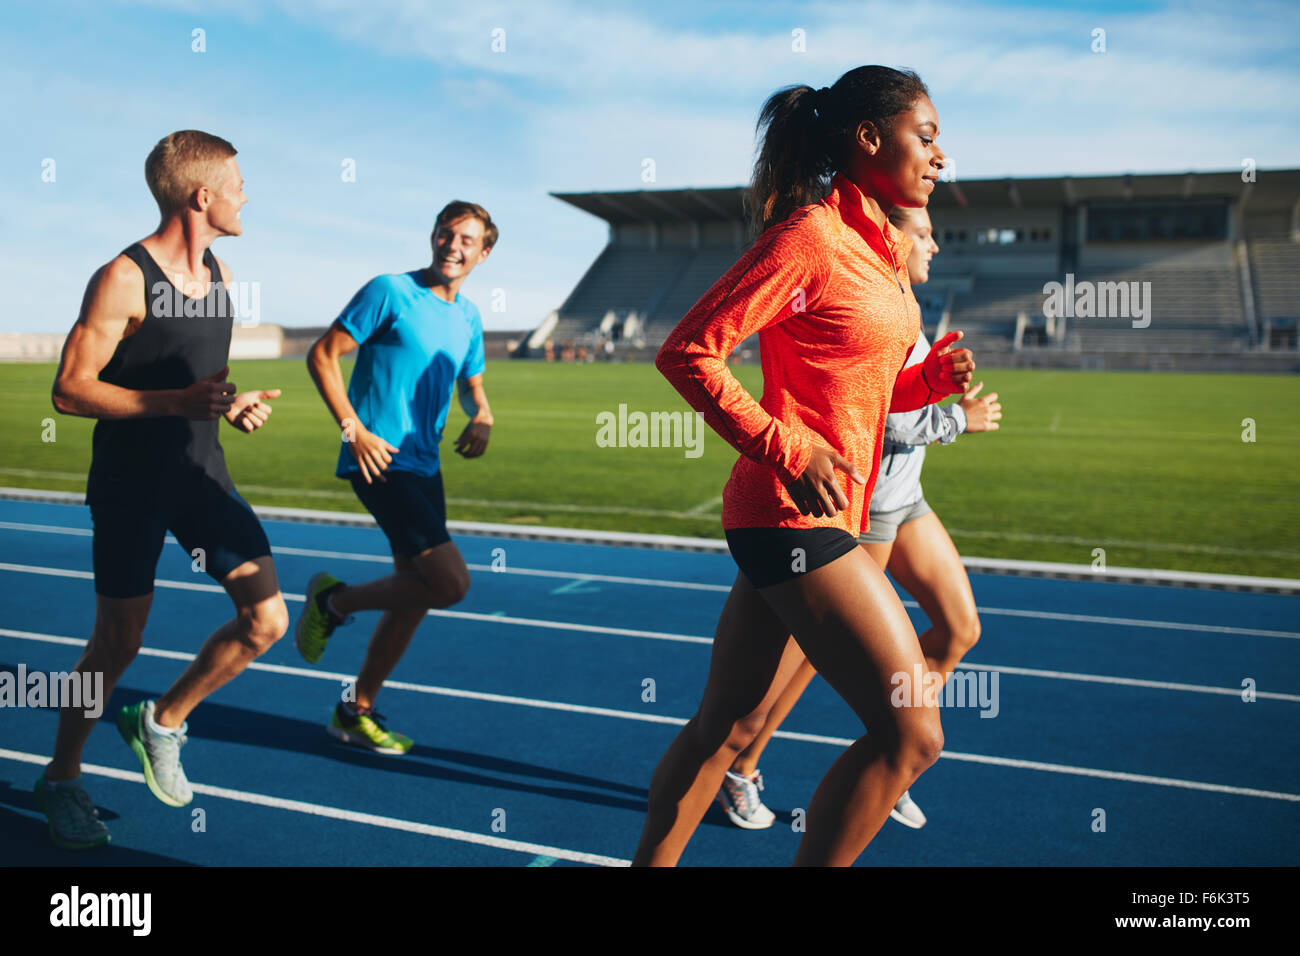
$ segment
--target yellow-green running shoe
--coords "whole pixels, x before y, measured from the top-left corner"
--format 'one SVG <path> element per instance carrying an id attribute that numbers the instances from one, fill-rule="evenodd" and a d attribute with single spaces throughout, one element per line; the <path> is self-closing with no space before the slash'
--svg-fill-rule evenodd
<path id="1" fill-rule="evenodd" d="M 80 777 L 51 786 L 42 773 L 34 785 L 35 807 L 46 814 L 49 824 L 49 835 L 55 846 L 69 850 L 84 850 L 106 845 L 111 839 L 107 828 L 100 819 L 92 800 L 82 785 Z"/>
<path id="2" fill-rule="evenodd" d="M 411 748 L 414 742 L 406 736 L 389 731 L 383 723 L 384 718 L 372 708 L 352 716 L 340 701 L 336 706 L 327 728 L 329 734 L 344 743 L 384 754 L 406 754 Z"/>
<path id="3" fill-rule="evenodd" d="M 187 741 L 188 724 L 184 722 L 177 730 L 152 729 L 155 702 L 147 700 L 121 708 L 117 720 L 118 731 L 140 762 L 148 788 L 159 800 L 170 806 L 179 807 L 189 804 L 194 796 L 186 777 L 179 757 L 180 749 Z"/>
<path id="4" fill-rule="evenodd" d="M 317 663 L 322 657 L 326 644 L 336 627 L 350 622 L 352 617 L 339 621 L 329 612 L 326 603 L 330 592 L 343 586 L 342 582 L 325 572 L 321 572 L 312 577 L 308 584 L 304 609 L 296 625 L 295 642 L 300 655 L 309 663 Z"/>

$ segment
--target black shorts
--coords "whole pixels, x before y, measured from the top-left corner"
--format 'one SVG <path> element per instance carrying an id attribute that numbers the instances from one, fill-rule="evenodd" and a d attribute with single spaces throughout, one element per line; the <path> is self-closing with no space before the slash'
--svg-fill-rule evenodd
<path id="1" fill-rule="evenodd" d="M 850 552 L 858 546 L 858 540 L 840 528 L 747 528 L 725 530 L 728 547 L 739 568 L 756 588 L 762 588 L 787 581 L 827 564 Z"/>
<path id="2" fill-rule="evenodd" d="M 94 526 L 93 555 L 96 594 L 121 600 L 153 593 L 155 572 L 167 531 L 171 531 L 192 562 L 202 560 L 201 569 L 218 582 L 243 563 L 272 554 L 269 543 L 257 516 L 236 490 L 225 491 L 215 480 L 205 477 L 195 480 L 191 486 L 171 489 L 163 498 L 102 500 L 89 505 Z"/>
<path id="3" fill-rule="evenodd" d="M 349 477 L 355 493 L 385 533 L 394 554 L 410 558 L 450 540 L 446 525 L 446 507 L 441 472 L 426 476 L 389 468 L 384 474 L 387 481 L 368 484 L 358 471 Z"/>

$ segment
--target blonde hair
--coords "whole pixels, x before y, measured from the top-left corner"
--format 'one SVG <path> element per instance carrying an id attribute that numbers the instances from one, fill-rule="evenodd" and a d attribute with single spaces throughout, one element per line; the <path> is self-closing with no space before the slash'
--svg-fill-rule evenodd
<path id="1" fill-rule="evenodd" d="M 163 216 L 169 216 L 184 207 L 195 190 L 203 186 L 215 187 L 220 176 L 219 164 L 238 153 L 232 144 L 222 138 L 196 130 L 184 130 L 169 134 L 158 142 L 150 153 L 145 164 L 146 180 Z"/>

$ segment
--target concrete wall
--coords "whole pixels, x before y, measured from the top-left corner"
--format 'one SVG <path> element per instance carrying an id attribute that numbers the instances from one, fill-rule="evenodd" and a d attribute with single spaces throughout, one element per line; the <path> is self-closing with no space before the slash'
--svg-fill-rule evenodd
<path id="1" fill-rule="evenodd" d="M 42 362 L 57 361 L 60 357 L 66 336 L 62 333 L 0 333 L 0 361 L 19 361 Z M 263 324 L 246 330 L 237 323 L 232 329 L 231 359 L 277 358 L 281 356 L 284 336 L 281 326 Z"/>

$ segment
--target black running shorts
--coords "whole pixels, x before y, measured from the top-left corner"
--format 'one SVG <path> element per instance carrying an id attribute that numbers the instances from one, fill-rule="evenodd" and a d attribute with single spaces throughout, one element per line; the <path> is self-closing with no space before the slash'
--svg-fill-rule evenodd
<path id="1" fill-rule="evenodd" d="M 90 504 L 94 527 L 93 558 L 96 594 L 121 599 L 151 594 L 157 565 L 169 529 L 188 556 L 218 583 L 242 563 L 272 554 L 269 543 L 260 522 L 246 501 L 233 489 L 228 492 L 205 474 L 184 487 L 171 486 L 162 497 L 116 498 Z"/>
<path id="2" fill-rule="evenodd" d="M 757 589 L 787 581 L 823 566 L 850 552 L 859 545 L 857 540 L 842 529 L 832 528 L 799 529 L 795 528 L 748 528 L 727 530 L 725 534 L 729 549 L 739 568 Z"/>

